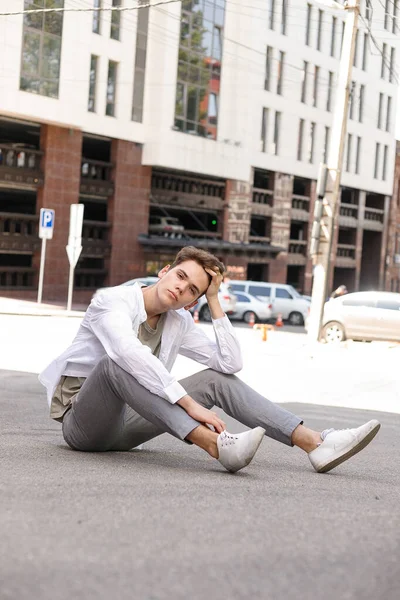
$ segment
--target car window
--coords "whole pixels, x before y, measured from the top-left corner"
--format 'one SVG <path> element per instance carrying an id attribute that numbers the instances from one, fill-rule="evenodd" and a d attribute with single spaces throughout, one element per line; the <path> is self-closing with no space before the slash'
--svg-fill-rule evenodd
<path id="1" fill-rule="evenodd" d="M 269 287 L 265 287 L 254 285 L 250 285 L 249 288 L 249 294 L 251 294 L 257 297 L 270 297 L 271 293 L 271 288 Z"/>
<path id="2" fill-rule="evenodd" d="M 250 299 L 246 296 L 245 295 L 240 293 L 241 292 L 237 292 L 236 294 L 237 300 L 238 302 L 242 302 L 249 303 L 250 301 Z"/>
<path id="3" fill-rule="evenodd" d="M 292 297 L 297 298 L 302 298 L 302 296 L 294 287 L 290 286 L 289 287 L 290 292 L 292 296 Z"/>
<path id="4" fill-rule="evenodd" d="M 288 291 L 287 289 L 277 287 L 275 290 L 275 297 L 278 298 L 289 299 L 293 299 L 291 295 Z"/>
<path id="5" fill-rule="evenodd" d="M 245 290 L 245 284 L 243 284 L 229 283 L 230 287 L 234 290 L 238 290 L 243 291 Z"/>
<path id="6" fill-rule="evenodd" d="M 358 307 L 371 307 L 375 308 L 376 306 L 376 302 L 373 298 L 369 298 L 367 296 L 366 298 L 358 296 L 359 297 L 353 297 L 349 296 L 351 297 L 345 297 L 342 302 L 343 306 Z"/>
<path id="7" fill-rule="evenodd" d="M 377 308 L 393 310 L 398 311 L 400 311 L 400 302 L 399 300 L 385 299 L 378 299 L 377 304 Z"/>

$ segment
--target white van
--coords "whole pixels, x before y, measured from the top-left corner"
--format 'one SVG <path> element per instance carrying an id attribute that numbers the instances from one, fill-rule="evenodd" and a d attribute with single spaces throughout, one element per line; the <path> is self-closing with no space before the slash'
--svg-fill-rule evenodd
<path id="1" fill-rule="evenodd" d="M 288 320 L 291 325 L 303 325 L 307 317 L 310 301 L 297 292 L 291 285 L 252 281 L 230 280 L 228 285 L 235 291 L 244 291 L 269 304 L 272 312 L 272 318 L 277 318 L 278 314 L 281 314 L 283 320 Z"/>

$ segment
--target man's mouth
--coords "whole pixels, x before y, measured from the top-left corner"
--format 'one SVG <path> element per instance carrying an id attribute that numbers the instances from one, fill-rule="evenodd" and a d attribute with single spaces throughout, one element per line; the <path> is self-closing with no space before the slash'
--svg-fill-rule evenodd
<path id="1" fill-rule="evenodd" d="M 177 296 L 170 290 L 167 291 L 172 295 L 176 302 L 178 300 Z"/>

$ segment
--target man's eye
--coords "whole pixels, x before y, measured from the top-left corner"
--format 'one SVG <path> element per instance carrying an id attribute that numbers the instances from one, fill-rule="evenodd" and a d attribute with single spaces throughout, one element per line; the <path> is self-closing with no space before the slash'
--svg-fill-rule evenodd
<path id="1" fill-rule="evenodd" d="M 194 288 L 190 288 L 192 289 L 190 290 L 193 295 L 194 293 L 195 295 L 196 291 Z"/>
<path id="2" fill-rule="evenodd" d="M 178 273 L 178 276 L 181 280 L 183 277 L 181 273 Z"/>

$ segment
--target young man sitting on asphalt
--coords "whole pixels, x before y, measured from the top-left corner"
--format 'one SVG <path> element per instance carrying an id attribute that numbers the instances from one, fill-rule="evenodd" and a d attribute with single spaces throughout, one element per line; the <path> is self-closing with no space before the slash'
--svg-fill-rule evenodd
<path id="1" fill-rule="evenodd" d="M 193 247 L 185 247 L 177 255 L 174 263 L 163 268 L 156 284 L 146 287 L 140 285 L 112 287 L 98 291 L 91 302 L 76 336 L 69 348 L 49 365 L 39 378 L 47 389 L 51 417 L 62 422 L 63 437 L 73 450 L 98 452 L 105 451 L 127 451 L 165 432 L 169 433 L 181 440 L 197 445 L 222 464 L 228 471 L 235 472 L 249 464 L 265 435 L 291 446 L 296 445 L 307 453 L 313 467 L 319 472 L 329 471 L 361 450 L 373 439 L 380 427 L 380 422 L 373 420 L 355 429 L 341 430 L 327 429 L 321 433 L 305 427 L 301 419 L 263 397 L 234 375 L 242 368 L 241 352 L 233 327 L 221 308 L 218 293 L 225 267 L 214 255 Z M 188 311 L 204 293 L 211 312 L 215 338 L 214 342 L 196 325 Z M 170 372 L 178 353 L 193 359 L 209 368 L 178 382 Z M 239 434 L 229 434 L 222 419 L 211 408 L 217 406 L 251 429 Z"/>

